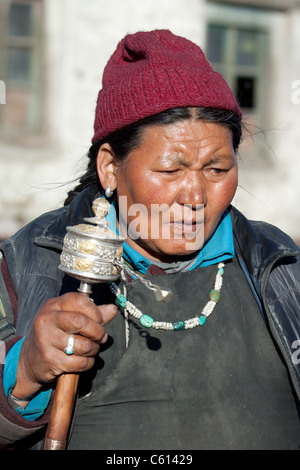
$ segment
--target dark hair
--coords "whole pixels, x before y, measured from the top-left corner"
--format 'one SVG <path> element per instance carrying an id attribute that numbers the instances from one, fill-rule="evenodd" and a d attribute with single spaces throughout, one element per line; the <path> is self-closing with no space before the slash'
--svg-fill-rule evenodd
<path id="1" fill-rule="evenodd" d="M 114 132 L 91 146 L 87 155 L 89 160 L 87 170 L 84 175 L 80 178 L 78 186 L 69 192 L 64 204 L 69 204 L 77 194 L 89 186 L 95 186 L 95 190 L 101 191 L 102 189 L 97 173 L 96 162 L 98 151 L 102 144 L 109 143 L 117 160 L 122 161 L 134 150 L 140 145 L 144 129 L 149 126 L 154 125 L 165 125 L 187 120 L 191 119 L 196 120 L 201 120 L 220 124 L 230 129 L 232 133 L 234 151 L 236 152 L 241 140 L 242 130 L 242 126 L 240 117 L 232 111 L 223 109 L 199 107 L 194 108 L 190 107 L 183 107 L 181 108 L 174 108 L 145 118 Z"/>

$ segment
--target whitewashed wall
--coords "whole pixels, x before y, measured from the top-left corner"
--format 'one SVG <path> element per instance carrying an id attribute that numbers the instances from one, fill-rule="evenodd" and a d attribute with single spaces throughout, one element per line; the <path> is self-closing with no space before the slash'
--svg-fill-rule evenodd
<path id="1" fill-rule="evenodd" d="M 0 145 L 1 158 L 0 163 L 0 238 L 7 237 L 21 226 L 43 212 L 59 206 L 65 197 L 67 187 L 58 188 L 58 184 L 70 181 L 82 173 L 86 162 L 82 160 L 90 144 L 93 131 L 92 127 L 97 94 L 101 86 L 103 68 L 119 42 L 127 33 L 158 28 L 167 28 L 200 44 L 203 40 L 205 32 L 205 23 L 203 19 L 203 0 L 45 0 L 45 22 L 44 52 L 45 105 L 44 114 L 46 118 L 48 141 L 42 148 L 23 148 Z"/>
<path id="2" fill-rule="evenodd" d="M 264 113 L 264 121 L 259 129 L 250 128 L 254 135 L 252 142 L 252 137 L 248 137 L 240 152 L 239 175 L 240 186 L 234 200 L 235 205 L 251 219 L 264 220 L 279 227 L 300 242 L 300 83 L 300 9 L 296 8 L 285 11 L 276 11 L 246 8 L 241 9 L 228 5 L 217 5 L 209 2 L 206 6 L 206 19 L 216 18 L 242 26 L 252 26 L 265 29 L 268 33 L 268 57 L 266 65 L 266 87 L 263 99 Z M 292 85 L 299 79 L 298 92 Z"/>
<path id="3" fill-rule="evenodd" d="M 300 64 L 300 11 L 296 9 L 285 14 L 279 13 L 268 15 L 268 20 L 270 29 L 269 58 L 269 73 L 267 79 L 267 93 L 265 104 L 267 118 L 263 130 L 265 134 L 265 146 L 268 150 L 268 158 L 259 160 L 255 158 L 243 161 L 240 166 L 240 182 L 251 194 L 243 190 L 239 190 L 235 201 L 249 217 L 268 221 L 287 232 L 300 243 L 300 95 L 299 91 L 300 87 Z"/>
<path id="4" fill-rule="evenodd" d="M 69 186 L 58 187 L 60 183 L 68 182 L 81 174 L 86 164 L 84 156 L 90 144 L 96 98 L 100 87 L 103 68 L 118 42 L 126 33 L 157 28 L 168 28 L 177 34 L 182 35 L 205 47 L 205 36 L 206 20 L 209 15 L 224 15 L 220 5 L 207 4 L 204 0 L 45 0 L 44 74 L 45 86 L 45 102 L 44 113 L 47 129 L 47 140 L 42 148 L 25 148 L 0 145 L 0 239 L 7 236 L 42 212 L 60 206 Z M 300 160 L 299 156 L 300 140 L 300 92 L 296 103 L 293 85 L 300 77 L 300 11 L 296 9 L 287 12 L 259 13 L 257 21 L 268 26 L 270 34 L 268 69 L 268 90 L 265 101 L 267 119 L 265 126 L 267 144 L 271 149 L 271 158 L 266 160 L 256 154 L 243 159 L 240 164 L 240 183 L 243 188 L 238 190 L 234 203 L 250 218 L 266 220 L 277 225 L 296 239 L 300 241 Z M 239 21 L 246 21 L 245 14 L 241 9 Z M 226 6 L 227 15 L 233 15 L 233 11 Z"/>

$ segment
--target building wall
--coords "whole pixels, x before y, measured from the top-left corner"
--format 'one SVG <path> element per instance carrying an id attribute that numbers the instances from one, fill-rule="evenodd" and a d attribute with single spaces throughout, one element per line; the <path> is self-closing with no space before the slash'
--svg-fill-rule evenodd
<path id="1" fill-rule="evenodd" d="M 59 206 L 64 199 L 67 189 L 72 186 L 63 184 L 77 178 L 85 168 L 86 162 L 84 157 L 89 147 L 92 135 L 93 119 L 97 94 L 101 86 L 102 71 L 109 57 L 122 37 L 128 33 L 157 28 L 167 28 L 198 43 L 202 43 L 205 33 L 205 25 L 202 19 L 203 7 L 203 0 L 189 0 L 189 8 L 184 0 L 107 0 L 44 0 L 43 33 L 42 41 L 43 59 L 43 94 L 40 104 L 42 108 L 43 134 L 37 141 L 21 144 L 16 136 L 16 142 L 0 141 L 0 238 L 5 238 L 42 212 Z"/>
<path id="2" fill-rule="evenodd" d="M 106 62 L 121 38 L 127 33 L 156 28 L 170 28 L 175 34 L 184 35 L 206 49 L 206 23 L 212 17 L 221 18 L 244 23 L 253 22 L 267 28 L 269 32 L 269 53 L 267 63 L 267 85 L 264 97 L 265 118 L 261 124 L 267 141 L 261 135 L 256 138 L 254 146 L 249 138 L 242 148 L 240 166 L 240 186 L 234 203 L 249 217 L 266 220 L 279 226 L 296 239 L 300 239 L 300 212 L 298 208 L 300 199 L 298 146 L 299 142 L 300 106 L 297 102 L 297 88 L 291 88 L 300 78 L 300 27 L 300 10 L 293 4 L 291 9 L 267 9 L 240 7 L 229 2 L 213 2 L 205 0 L 96 0 L 44 0 L 42 51 L 42 95 L 39 105 L 42 111 L 41 124 L 42 132 L 40 138 L 35 141 L 25 143 L 0 140 L 0 238 L 4 238 L 41 213 L 60 205 L 72 183 L 84 170 L 86 163 L 85 155 L 90 145 L 96 97 L 101 84 L 102 72 Z"/>
<path id="3" fill-rule="evenodd" d="M 259 28 L 265 30 L 268 35 L 268 53 L 266 58 L 264 88 L 261 100 L 262 113 L 255 127 L 249 126 L 250 134 L 245 133 L 246 138 L 240 152 L 239 172 L 240 184 L 234 202 L 249 218 L 264 220 L 278 226 L 300 242 L 300 212 L 298 208 L 300 201 L 300 187 L 299 183 L 300 161 L 298 154 L 300 139 L 300 92 L 296 92 L 300 85 L 300 60 L 299 56 L 300 40 L 300 8 L 296 7 L 290 8 L 278 9 L 284 6 L 284 2 L 276 2 L 277 9 L 254 8 L 237 5 L 225 1 L 217 2 L 210 1 L 206 6 L 206 15 L 207 21 L 219 19 L 226 23 L 252 28 Z M 244 116 L 246 123 L 248 118 L 246 109 Z M 257 2 L 246 2 L 253 5 Z M 246 3 L 236 1 L 237 4 Z"/>

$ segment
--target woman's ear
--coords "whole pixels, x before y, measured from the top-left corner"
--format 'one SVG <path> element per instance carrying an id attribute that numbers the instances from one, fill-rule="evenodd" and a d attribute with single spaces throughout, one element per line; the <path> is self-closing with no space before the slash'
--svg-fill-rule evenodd
<path id="1" fill-rule="evenodd" d="M 116 168 L 114 154 L 111 147 L 108 143 L 103 143 L 100 148 L 98 152 L 96 161 L 98 177 L 100 181 L 102 187 L 106 190 L 110 185 L 111 191 L 115 190 L 116 186 L 117 186 L 115 172 Z"/>

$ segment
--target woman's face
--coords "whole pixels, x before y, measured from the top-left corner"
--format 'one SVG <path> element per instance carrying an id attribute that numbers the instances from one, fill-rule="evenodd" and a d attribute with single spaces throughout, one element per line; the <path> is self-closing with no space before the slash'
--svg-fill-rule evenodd
<path id="1" fill-rule="evenodd" d="M 119 203 L 119 223 L 122 234 L 133 248 L 145 256 L 163 261 L 170 261 L 178 256 L 189 254 L 199 249 L 215 230 L 223 213 L 230 203 L 236 191 L 238 178 L 236 156 L 233 148 L 231 131 L 222 125 L 200 121 L 187 121 L 161 126 L 157 125 L 146 128 L 139 148 L 131 152 L 126 161 L 117 164 L 115 169 L 116 187 Z"/>

